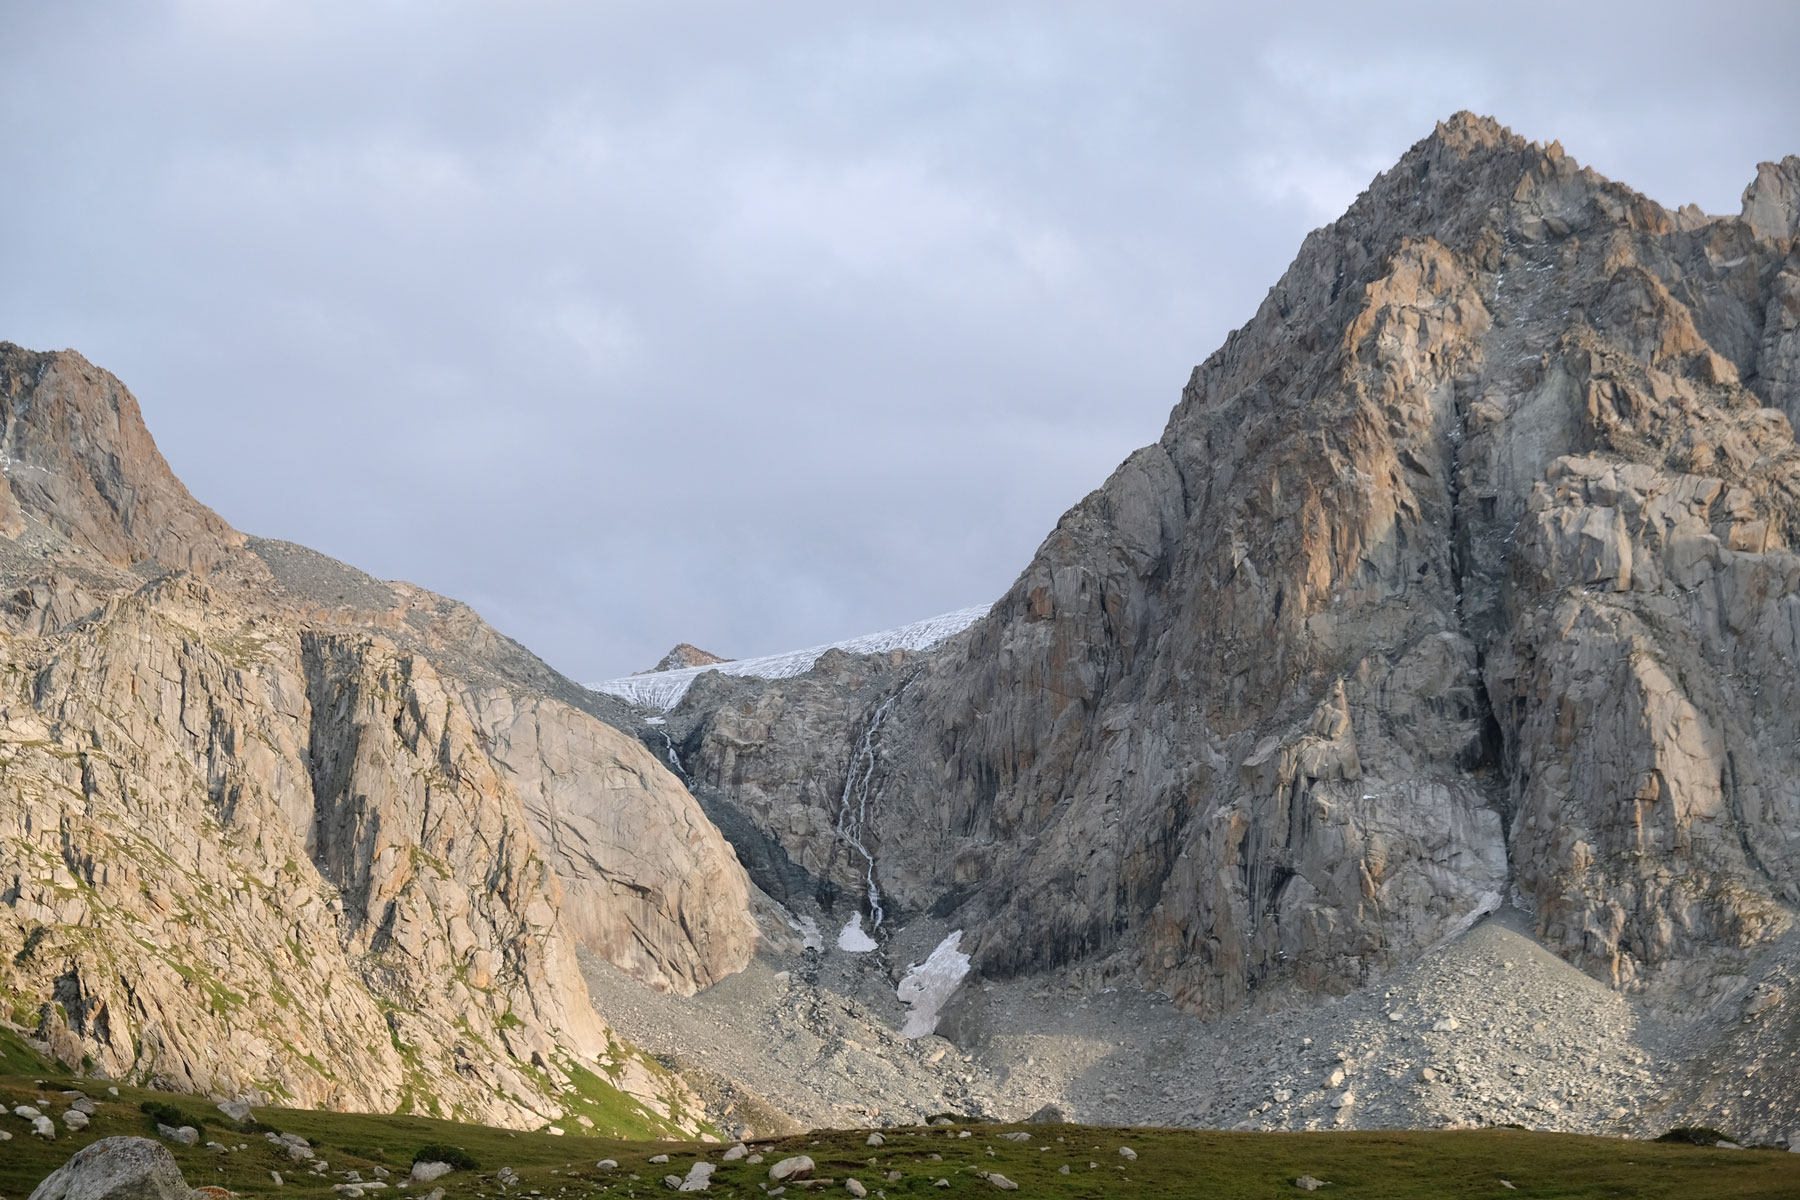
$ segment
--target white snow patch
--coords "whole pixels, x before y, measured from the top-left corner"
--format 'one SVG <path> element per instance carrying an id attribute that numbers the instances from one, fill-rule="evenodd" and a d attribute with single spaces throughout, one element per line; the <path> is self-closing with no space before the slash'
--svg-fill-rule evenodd
<path id="1" fill-rule="evenodd" d="M 1465 933 L 1484 917 L 1498 910 L 1504 904 L 1504 899 L 1499 892 L 1483 892 L 1478 896 L 1476 905 L 1468 912 L 1451 924 L 1446 931 L 1428 950 L 1435 950 L 1448 944 Z"/>
<path id="2" fill-rule="evenodd" d="M 587 685 L 592 690 L 615 695 L 635 705 L 658 712 L 672 710 L 698 675 L 715 670 L 726 674 L 771 679 L 792 677 L 807 672 L 827 650 L 840 649 L 856 654 L 876 653 L 899 649 L 918 651 L 935 647 L 987 615 L 990 605 L 980 605 L 941 615 L 901 627 L 825 645 L 774 655 L 636 675 Z"/>
<path id="3" fill-rule="evenodd" d="M 858 912 L 844 926 L 838 935 L 837 944 L 840 950 L 851 953 L 867 953 L 878 949 L 878 944 L 862 927 L 862 916 Z"/>
<path id="4" fill-rule="evenodd" d="M 801 932 L 803 949 L 819 951 L 823 950 L 824 946 L 822 933 L 815 919 L 809 916 L 800 917 L 797 929 Z"/>
<path id="5" fill-rule="evenodd" d="M 971 958 L 958 949 L 963 930 L 956 930 L 944 938 L 924 962 L 911 967 L 896 987 L 898 1000 L 911 1006 L 901 1033 L 909 1040 L 924 1037 L 934 1032 L 942 1009 L 969 971 Z"/>

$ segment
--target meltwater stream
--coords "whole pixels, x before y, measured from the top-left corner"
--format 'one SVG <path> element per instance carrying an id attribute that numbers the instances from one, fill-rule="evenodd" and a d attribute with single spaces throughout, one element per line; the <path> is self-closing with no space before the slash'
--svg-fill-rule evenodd
<path id="1" fill-rule="evenodd" d="M 871 932 L 879 929 L 884 918 L 879 889 L 875 877 L 875 859 L 864 843 L 878 752 L 877 737 L 892 708 L 910 683 L 909 679 L 877 706 L 859 737 L 848 765 L 836 828 L 839 838 L 859 853 L 865 862 L 865 881 L 871 916 Z"/>
<path id="2" fill-rule="evenodd" d="M 665 752 L 668 763 L 684 781 L 687 777 L 687 773 L 670 735 L 665 731 L 660 731 L 665 745 Z"/>
<path id="3" fill-rule="evenodd" d="M 665 717 L 648 717 L 645 723 L 654 729 L 664 743 L 664 757 L 667 763 L 684 783 L 687 783 L 687 773 L 671 737 L 664 726 Z"/>

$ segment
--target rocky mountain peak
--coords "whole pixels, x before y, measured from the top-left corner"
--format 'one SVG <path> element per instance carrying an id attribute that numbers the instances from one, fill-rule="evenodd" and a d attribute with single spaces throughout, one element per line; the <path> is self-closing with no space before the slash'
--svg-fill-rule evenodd
<path id="1" fill-rule="evenodd" d="M 1527 142 L 1492 117 L 1478 114 L 1468 110 L 1461 110 L 1436 125 L 1433 132 L 1421 145 L 1435 144 L 1443 147 L 1458 155 L 1466 156 L 1477 151 L 1503 149 L 1515 150 L 1525 148 Z"/>
<path id="2" fill-rule="evenodd" d="M 206 571 L 245 543 L 245 537 L 196 500 L 172 473 L 144 424 L 137 402 L 122 382 L 73 351 L 35 352 L 0 342 L 0 464 L 9 486 L 0 491 L 0 534 L 15 536 L 24 529 L 24 517 L 36 518 L 77 545 L 122 568 L 149 562 L 166 569 Z"/>
<path id="3" fill-rule="evenodd" d="M 1800 156 L 1787 156 L 1778 163 L 1766 162 L 1759 164 L 1756 178 L 1745 190 L 1742 201 L 1742 219 L 1757 236 L 1779 242 L 1791 242 L 1800 232 Z"/>
<path id="4" fill-rule="evenodd" d="M 713 665 L 734 660 L 708 652 L 688 643 L 683 642 L 676 645 L 651 668 L 636 674 L 650 674 L 658 672 Z"/>
<path id="5" fill-rule="evenodd" d="M 688 993 L 744 966 L 757 939 L 745 877 L 730 847 L 655 755 L 601 718 L 618 705 L 572 684 L 462 605 L 407 584 L 379 581 L 300 546 L 245 537 L 192 497 L 162 459 L 127 388 L 74 352 L 40 353 L 0 343 L 0 651 L 10 668 L 0 690 L 0 827 L 0 989 L 49 1053 L 107 1076 L 205 1092 L 276 1095 L 306 1105 L 445 1113 L 528 1127 L 578 1115 L 581 1072 L 630 1094 L 591 1112 L 628 1111 L 639 1132 L 693 1132 L 695 1103 L 680 1082 L 611 1037 L 575 964 L 579 949 L 658 989 Z"/>
<path id="6" fill-rule="evenodd" d="M 1266 996 L 1347 992 L 1503 901 L 1534 913 L 1536 935 L 1570 961 L 1622 988 L 1702 989 L 1719 963 L 1742 963 L 1794 925 L 1795 751 L 1783 588 L 1799 530 L 1800 291 L 1784 237 L 1790 178 L 1785 165 L 1763 169 L 1740 219 L 1675 212 L 1487 119 L 1463 112 L 1442 123 L 1304 245 L 1253 317 L 1192 373 L 1163 433 L 1064 517 L 993 612 L 921 669 L 845 692 L 811 680 L 670 721 L 692 778 L 740 802 L 796 863 L 820 864 L 844 895 L 872 878 L 890 911 L 931 911 L 971 931 L 979 967 L 994 976 L 1063 969 L 1155 987 L 1202 1014 L 1230 1012 Z M 811 831 L 831 829 L 847 795 L 857 800 L 860 854 L 839 854 Z"/>

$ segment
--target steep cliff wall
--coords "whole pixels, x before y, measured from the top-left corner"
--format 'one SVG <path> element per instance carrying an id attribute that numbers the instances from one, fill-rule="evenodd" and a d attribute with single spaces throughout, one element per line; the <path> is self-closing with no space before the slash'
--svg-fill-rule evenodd
<path id="1" fill-rule="evenodd" d="M 1415 147 L 1332 225 L 1313 234 L 1253 319 L 1193 373 L 1164 433 L 1067 514 L 987 620 L 916 670 L 886 719 L 867 836 L 882 890 L 901 906 L 951 913 L 977 937 L 980 967 L 998 975 L 1068 966 L 1161 989 L 1203 1014 L 1233 1010 L 1267 989 L 1341 992 L 1432 944 L 1507 894 L 1532 910 L 1540 936 L 1568 958 L 1621 985 L 1704 989 L 1717 962 L 1747 953 L 1792 924 L 1800 821 L 1793 657 L 1799 471 L 1791 428 L 1797 159 L 1763 167 L 1738 219 L 1672 212 L 1488 121 L 1460 114 Z M 820 730 L 840 765 L 806 793 L 815 812 L 764 820 L 796 861 L 825 863 L 864 696 L 779 681 L 713 710 L 696 696 L 673 719 L 689 769 L 759 815 L 771 786 L 819 758 Z"/>
<path id="2" fill-rule="evenodd" d="M 41 355 L 0 346 L 11 518 L 0 551 L 0 987 L 11 1019 L 99 1073 L 199 1091 L 267 1094 L 307 1105 L 439 1112 L 512 1125 L 592 1119 L 593 1096 L 622 1088 L 634 1128 L 691 1132 L 698 1104 L 682 1084 L 616 1041 L 593 1009 L 574 957 L 579 942 L 658 986 L 687 991 L 742 967 L 755 943 L 743 870 L 679 783 L 634 741 L 563 698 L 604 707 L 458 605 L 404 584 L 386 585 L 301 548 L 246 539 L 196 503 L 166 469 L 123 386 L 71 354 Z"/>

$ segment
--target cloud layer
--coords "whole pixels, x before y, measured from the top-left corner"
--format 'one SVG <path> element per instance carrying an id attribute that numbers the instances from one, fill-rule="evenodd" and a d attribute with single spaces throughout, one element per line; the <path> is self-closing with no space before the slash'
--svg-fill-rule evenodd
<path id="1" fill-rule="evenodd" d="M 1485 112 L 1667 202 L 1732 212 L 1757 160 L 1800 151 L 1797 11 L 1769 1 L 1694 9 L 1647 5 L 1286 5 L 1276 19 L 1183 4 L 829 5 L 186 1 L 158 6 L 21 4 L 9 10 L 0 221 L 13 252 L 0 286 L 0 337 L 38 348 L 73 346 L 132 385 L 167 457 L 193 490 L 235 524 L 460 597 L 578 679 L 646 667 L 678 639 L 737 656 L 832 640 L 996 597 L 1059 515 L 1160 427 L 1189 370 L 1250 314 L 1309 228 L 1328 220 L 1438 119 L 1462 107 Z"/>

